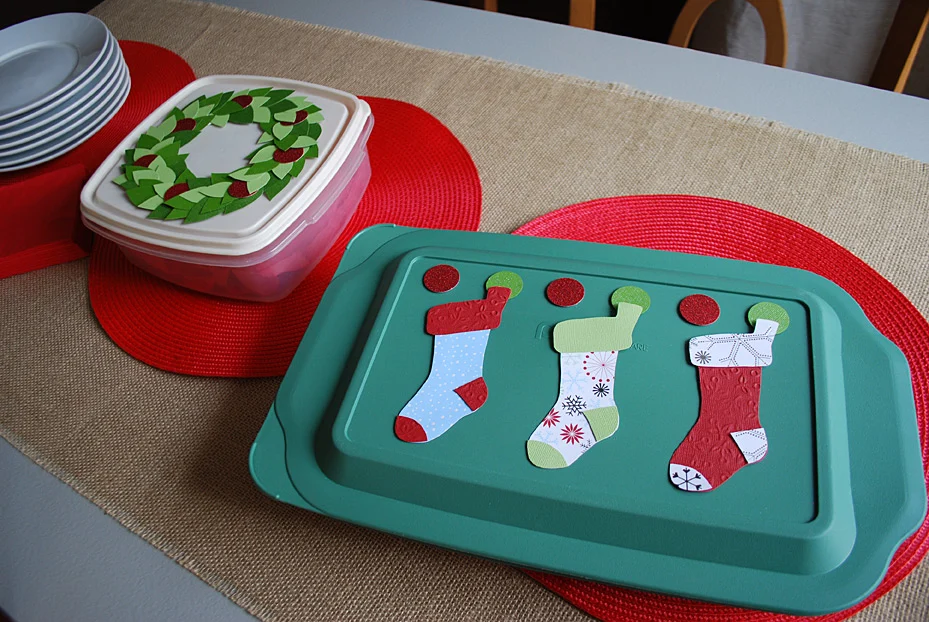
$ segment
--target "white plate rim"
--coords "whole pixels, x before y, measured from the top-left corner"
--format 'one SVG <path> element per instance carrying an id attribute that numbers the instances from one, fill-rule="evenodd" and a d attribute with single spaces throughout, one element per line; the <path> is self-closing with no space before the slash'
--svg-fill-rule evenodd
<path id="1" fill-rule="evenodd" d="M 0 114 L 0 122 L 31 111 L 44 105 L 55 98 L 73 88 L 74 84 L 81 80 L 92 71 L 99 66 L 106 47 L 107 36 L 111 36 L 109 30 L 103 22 L 92 15 L 80 13 L 56 13 L 17 24 L 9 27 L 11 29 L 24 26 L 24 25 L 51 19 L 66 15 L 75 20 L 90 20 L 91 24 L 97 25 L 103 29 L 104 37 L 104 44 L 97 53 L 93 61 L 79 73 L 53 91 L 34 101 L 20 107 L 15 110 Z"/>
<path id="2" fill-rule="evenodd" d="M 61 156 L 72 150 L 90 138 L 115 116 L 125 102 L 131 89 L 131 77 L 127 77 L 123 92 L 113 103 L 110 109 L 103 113 L 98 119 L 97 123 L 89 125 L 77 136 L 70 142 L 45 151 L 25 159 L 21 158 L 10 162 L 0 163 L 0 172 L 10 172 L 38 165 Z"/>
<path id="3" fill-rule="evenodd" d="M 82 95 L 79 101 L 73 102 L 64 110 L 58 111 L 53 115 L 7 136 L 0 132 L 0 159 L 12 148 L 59 131 L 63 125 L 75 121 L 80 114 L 89 114 L 98 109 L 101 99 L 108 94 L 112 95 L 116 92 L 126 66 L 120 55 L 112 65 L 106 76 L 99 81 L 89 92 Z M 11 142 L 6 142 L 6 138 L 12 138 Z M 37 128 L 38 132 L 32 133 Z"/>

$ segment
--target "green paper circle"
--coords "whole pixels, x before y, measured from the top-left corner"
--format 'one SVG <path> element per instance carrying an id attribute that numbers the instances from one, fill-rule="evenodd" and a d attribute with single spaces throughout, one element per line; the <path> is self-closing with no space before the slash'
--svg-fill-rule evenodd
<path id="1" fill-rule="evenodd" d="M 494 287 L 504 287 L 510 289 L 510 299 L 514 298 L 519 295 L 523 288 L 523 282 L 520 276 L 514 272 L 506 271 L 500 271 L 490 276 L 487 280 L 485 285 L 487 289 Z"/>
<path id="2" fill-rule="evenodd" d="M 637 305 L 642 308 L 642 313 L 646 312 L 650 306 L 650 296 L 642 289 L 635 286 L 624 286 L 614 291 L 610 300 L 613 307 L 618 307 L 620 302 L 624 302 Z"/>
<path id="3" fill-rule="evenodd" d="M 778 323 L 777 335 L 783 332 L 788 328 L 790 322 L 788 313 L 784 308 L 777 304 L 772 302 L 761 302 L 752 306 L 748 311 L 748 320 L 751 326 L 755 326 L 757 319 L 764 319 L 774 321 Z"/>

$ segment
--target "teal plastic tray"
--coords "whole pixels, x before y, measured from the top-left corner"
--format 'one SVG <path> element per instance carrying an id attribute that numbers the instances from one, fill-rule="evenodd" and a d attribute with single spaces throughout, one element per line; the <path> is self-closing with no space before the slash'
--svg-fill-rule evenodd
<path id="1" fill-rule="evenodd" d="M 801 614 L 817 614 L 843 609 L 866 597 L 880 581 L 897 546 L 918 527 L 926 513 L 926 497 L 908 364 L 900 351 L 872 327 L 854 300 L 833 283 L 809 272 L 775 266 L 632 248 L 494 234 L 423 230 L 381 224 L 355 236 L 308 329 L 250 454 L 250 468 L 257 485 L 272 497 L 303 508 L 392 533 L 520 565 L 632 587 L 729 604 Z M 700 403 L 696 372 L 684 353 L 689 338 L 709 332 L 745 332 L 747 308 L 762 300 L 774 300 L 790 313 L 790 328 L 775 341 L 775 363 L 764 369 L 760 416 L 771 446 L 765 459 L 742 470 L 715 491 L 698 494 L 679 491 L 668 481 L 668 459 L 696 421 Z M 644 288 L 652 303 L 635 328 L 633 346 L 618 357 L 616 392 L 620 429 L 565 470 L 542 470 L 528 462 L 524 444 L 559 394 L 559 359 L 551 344 L 551 328 L 563 319 L 611 315 L 610 292 L 625 284 Z M 393 420 L 429 375 L 433 338 L 424 332 L 426 310 L 440 303 L 483 298 L 486 277 L 502 269 L 517 272 L 525 281 L 522 293 L 507 304 L 500 327 L 491 332 L 483 367 L 490 394 L 485 406 L 430 443 L 410 445 L 394 437 Z M 692 293 L 707 293 L 719 302 L 722 315 L 712 327 L 692 327 L 677 314 L 679 300 Z M 585 285 L 585 298 L 575 307 L 558 308 L 545 299 L 545 285 L 559 277 L 573 277 Z M 461 284 L 446 294 L 431 293 L 421 283 L 425 270 L 445 262 L 459 270 Z"/>

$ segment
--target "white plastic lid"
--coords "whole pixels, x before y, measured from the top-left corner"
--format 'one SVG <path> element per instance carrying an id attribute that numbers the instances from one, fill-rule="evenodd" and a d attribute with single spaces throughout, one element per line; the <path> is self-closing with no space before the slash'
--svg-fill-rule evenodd
<path id="1" fill-rule="evenodd" d="M 133 240 L 162 247 L 188 252 L 238 256 L 260 251 L 276 239 L 302 215 L 310 223 L 316 222 L 330 205 L 316 205 L 315 200 L 339 171 L 357 142 L 371 113 L 367 103 L 348 93 L 304 82 L 276 78 L 252 76 L 211 76 L 195 80 L 159 107 L 125 138 L 106 159 L 86 184 L 81 195 L 83 217 L 104 229 Z M 175 107 L 182 109 L 200 96 L 265 87 L 290 90 L 320 108 L 322 113 L 321 134 L 317 140 L 318 158 L 306 159 L 303 170 L 271 201 L 262 196 L 243 209 L 192 223 L 175 220 L 157 220 L 148 218 L 149 212 L 131 204 L 124 189 L 113 181 L 122 174 L 125 151 L 134 147 L 143 133 L 162 122 Z M 213 173 L 229 173 L 248 164 L 246 157 L 255 149 L 262 132 L 258 124 L 237 125 L 231 123 L 222 128 L 208 126 L 192 141 L 180 149 L 189 155 L 187 165 L 195 175 L 204 176 Z"/>

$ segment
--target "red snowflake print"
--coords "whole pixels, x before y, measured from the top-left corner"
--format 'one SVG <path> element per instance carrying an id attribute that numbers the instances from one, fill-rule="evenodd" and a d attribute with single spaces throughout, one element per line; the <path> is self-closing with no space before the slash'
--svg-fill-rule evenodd
<path id="1" fill-rule="evenodd" d="M 557 425 L 560 421 L 560 417 L 558 412 L 552 409 L 544 419 L 542 424 L 546 427 L 553 427 Z"/>
<path id="2" fill-rule="evenodd" d="M 568 444 L 575 444 L 583 439 L 583 430 L 577 424 L 569 424 L 561 430 L 561 436 L 563 441 Z"/>
<path id="3" fill-rule="evenodd" d="M 610 382 L 615 378 L 616 355 L 616 351 L 608 352 L 592 352 L 586 355 L 584 361 L 583 368 L 586 373 L 596 383 Z"/>

